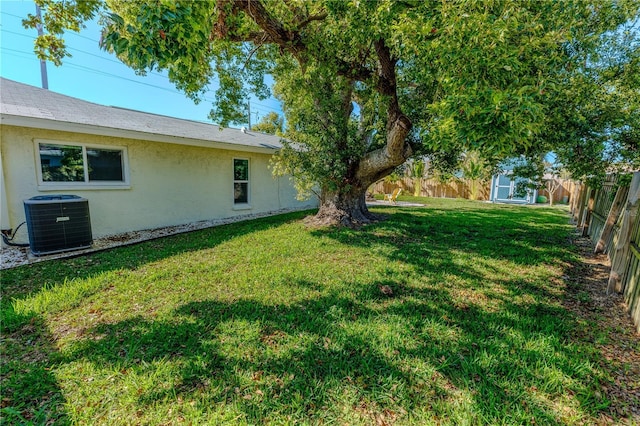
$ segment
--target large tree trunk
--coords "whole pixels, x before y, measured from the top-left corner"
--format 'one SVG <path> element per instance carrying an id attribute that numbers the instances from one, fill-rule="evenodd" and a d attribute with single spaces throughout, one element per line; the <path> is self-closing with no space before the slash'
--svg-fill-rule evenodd
<path id="1" fill-rule="evenodd" d="M 407 137 L 412 129 L 412 123 L 402 112 L 398 102 L 395 69 L 396 61 L 382 39 L 374 42 L 379 61 L 377 90 L 383 95 L 387 97 L 387 109 L 386 144 L 382 148 L 366 153 L 357 164 L 349 164 L 347 168 L 349 171 L 345 180 L 346 184 L 335 190 L 331 191 L 323 188 L 320 198 L 320 209 L 316 216 L 307 220 L 310 224 L 319 226 L 330 225 L 341 225 L 351 227 L 357 227 L 378 219 L 368 211 L 365 201 L 366 190 L 371 184 L 392 173 L 395 168 L 403 163 L 413 154 L 413 150 L 407 141 Z M 347 118 L 351 112 L 351 91 L 345 101 L 344 106 Z"/>
<path id="2" fill-rule="evenodd" d="M 366 191 L 370 185 L 392 173 L 395 168 L 403 163 L 412 155 L 412 148 L 405 140 L 411 128 L 411 123 L 405 116 L 401 115 L 389 123 L 387 135 L 387 143 L 385 147 L 368 153 L 360 160 L 356 167 L 351 168 L 352 173 L 345 179 L 350 183 L 335 190 L 323 189 L 320 196 L 320 207 L 316 216 L 307 220 L 308 225 L 315 226 L 339 225 L 355 228 L 381 218 L 369 212 L 365 201 Z"/>
<path id="3" fill-rule="evenodd" d="M 380 216 L 372 214 L 368 209 L 365 200 L 365 195 L 367 186 L 362 187 L 358 186 L 347 191 L 341 189 L 334 191 L 323 190 L 321 194 L 319 211 L 315 216 L 307 218 L 306 223 L 311 226 L 344 226 L 352 228 L 356 228 L 381 218 Z"/>
<path id="4" fill-rule="evenodd" d="M 412 149 L 404 140 L 411 126 L 399 131 L 390 132 L 388 138 L 399 138 L 395 142 L 398 146 L 394 154 L 389 153 L 389 141 L 384 148 L 368 153 L 353 170 L 352 175 L 348 177 L 349 184 L 334 190 L 322 189 L 320 196 L 320 204 L 318 213 L 313 217 L 307 219 L 307 224 L 314 226 L 331 226 L 335 225 L 356 228 L 373 221 L 380 220 L 383 216 L 372 214 L 368 209 L 365 202 L 366 192 L 370 185 L 390 174 L 412 154 Z"/>

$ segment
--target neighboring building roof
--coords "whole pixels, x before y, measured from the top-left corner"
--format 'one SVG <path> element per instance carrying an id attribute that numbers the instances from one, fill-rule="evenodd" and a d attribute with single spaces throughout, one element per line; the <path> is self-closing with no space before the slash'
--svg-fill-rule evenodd
<path id="1" fill-rule="evenodd" d="M 279 137 L 255 132 L 226 128 L 222 128 L 217 125 L 109 106 L 104 106 L 21 83 L 0 77 L 0 124 L 65 131 L 106 136 L 113 136 L 176 144 L 210 147 L 233 150 L 272 153 L 282 147 Z"/>

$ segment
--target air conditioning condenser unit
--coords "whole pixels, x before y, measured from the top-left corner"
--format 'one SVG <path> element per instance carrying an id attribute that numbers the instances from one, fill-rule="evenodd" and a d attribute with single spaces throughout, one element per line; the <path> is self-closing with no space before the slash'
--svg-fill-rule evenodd
<path id="1" fill-rule="evenodd" d="M 92 243 L 92 236 L 88 200 L 74 195 L 47 195 L 33 197 L 24 201 L 25 214 L 28 231 L 30 248 L 34 255 L 41 255 L 80 249 L 90 247 Z"/>

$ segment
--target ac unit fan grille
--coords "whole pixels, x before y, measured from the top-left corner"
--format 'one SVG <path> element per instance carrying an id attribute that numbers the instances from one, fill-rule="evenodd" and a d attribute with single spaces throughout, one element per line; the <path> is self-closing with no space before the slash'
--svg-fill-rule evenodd
<path id="1" fill-rule="evenodd" d="M 92 243 L 92 235 L 88 203 L 86 199 L 74 196 L 41 196 L 26 200 L 24 204 L 31 251 L 37 255 L 66 251 L 89 247 Z"/>

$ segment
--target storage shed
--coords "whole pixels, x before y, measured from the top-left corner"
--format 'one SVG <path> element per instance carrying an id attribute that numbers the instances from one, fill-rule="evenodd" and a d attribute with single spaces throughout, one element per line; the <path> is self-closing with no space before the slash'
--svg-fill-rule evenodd
<path id="1" fill-rule="evenodd" d="M 521 189 L 524 179 L 513 175 L 513 169 L 518 163 L 519 159 L 513 159 L 502 163 L 500 172 L 492 177 L 491 184 L 490 201 L 495 202 L 525 204 L 535 204 L 537 196 L 537 191 L 529 188 L 523 191 Z"/>

